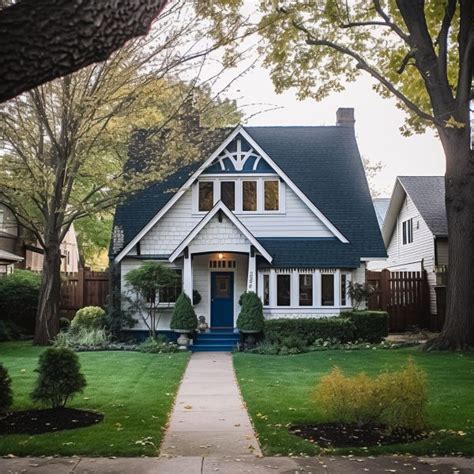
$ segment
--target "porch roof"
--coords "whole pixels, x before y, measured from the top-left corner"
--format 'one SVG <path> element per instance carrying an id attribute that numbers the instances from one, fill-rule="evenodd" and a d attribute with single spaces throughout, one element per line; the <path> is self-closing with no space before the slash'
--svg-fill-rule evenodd
<path id="1" fill-rule="evenodd" d="M 360 265 L 359 251 L 351 244 L 343 243 L 335 238 L 260 238 L 259 241 L 273 257 L 271 267 L 283 268 L 358 268 Z M 270 267 L 268 263 L 263 260 L 259 262 L 259 267 Z"/>

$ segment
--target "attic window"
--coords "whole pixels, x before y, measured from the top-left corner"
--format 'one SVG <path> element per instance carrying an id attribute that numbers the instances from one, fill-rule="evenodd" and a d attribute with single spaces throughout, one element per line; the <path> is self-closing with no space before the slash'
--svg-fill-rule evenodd
<path id="1" fill-rule="evenodd" d="M 213 206 L 213 181 L 199 181 L 199 211 L 210 211 Z"/>
<path id="2" fill-rule="evenodd" d="M 405 220 L 402 224 L 402 239 L 403 245 L 405 245 L 413 242 L 413 219 Z"/>
<path id="3" fill-rule="evenodd" d="M 264 180 L 264 207 L 265 211 L 279 211 L 279 180 Z"/>

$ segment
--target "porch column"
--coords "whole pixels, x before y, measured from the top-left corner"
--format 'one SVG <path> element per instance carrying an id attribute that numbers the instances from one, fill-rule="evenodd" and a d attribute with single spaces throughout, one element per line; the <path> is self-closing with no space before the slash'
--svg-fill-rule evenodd
<path id="1" fill-rule="evenodd" d="M 183 290 L 191 299 L 192 301 L 193 287 L 192 261 L 192 257 L 190 253 L 188 248 L 186 248 L 184 253 L 183 276 Z"/>
<path id="2" fill-rule="evenodd" d="M 247 291 L 257 292 L 256 291 L 256 261 L 255 250 L 253 246 L 251 246 L 249 257 L 248 266 L 248 270 Z"/>

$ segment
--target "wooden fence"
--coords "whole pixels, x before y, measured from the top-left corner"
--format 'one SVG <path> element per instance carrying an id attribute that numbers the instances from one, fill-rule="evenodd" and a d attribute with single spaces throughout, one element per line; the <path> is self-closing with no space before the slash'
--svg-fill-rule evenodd
<path id="1" fill-rule="evenodd" d="M 375 294 L 370 297 L 368 303 L 368 308 L 374 310 L 383 310 L 388 312 L 390 317 L 389 328 L 390 332 L 402 332 L 414 327 L 426 328 L 428 324 L 429 306 L 429 294 L 426 271 L 418 272 L 392 272 L 388 270 L 384 270 L 380 272 L 370 271 L 367 272 L 367 283 L 375 287 Z"/>
<path id="2" fill-rule="evenodd" d="M 61 290 L 61 309 L 65 314 L 70 314 L 85 306 L 105 306 L 109 290 L 109 272 L 95 272 L 81 269 L 76 273 L 69 273 L 63 274 L 63 278 Z"/>

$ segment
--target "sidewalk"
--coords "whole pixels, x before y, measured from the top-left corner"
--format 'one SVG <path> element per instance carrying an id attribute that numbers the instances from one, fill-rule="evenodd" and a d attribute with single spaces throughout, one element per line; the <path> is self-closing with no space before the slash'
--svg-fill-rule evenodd
<path id="1" fill-rule="evenodd" d="M 241 398 L 234 371 L 231 353 L 203 352 L 193 354 L 188 365 L 178 392 L 175 404 L 160 451 L 161 456 L 227 456 L 262 455 L 249 416 Z"/>
<path id="2" fill-rule="evenodd" d="M 258 458 L 254 456 L 197 457 L 151 458 L 24 458 L 0 459 L 0 470 L 1 474 L 20 473 L 49 474 L 133 473 L 146 474 L 213 474 L 221 472 L 226 474 L 251 473 L 264 474 L 273 473 L 300 474 L 304 473 L 323 474 L 364 474 L 368 472 L 373 474 L 404 473 L 470 474 L 474 473 L 474 460 L 465 458 L 418 458 L 414 457 L 386 456 L 374 458 L 340 457 L 292 458 L 278 457 Z"/>

